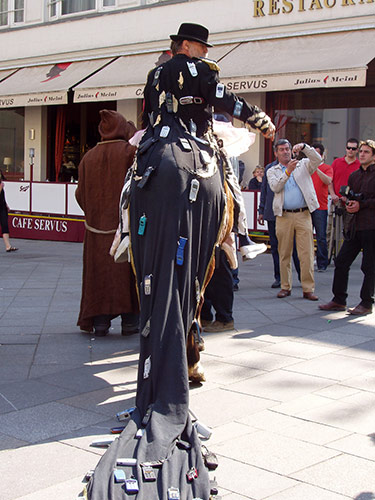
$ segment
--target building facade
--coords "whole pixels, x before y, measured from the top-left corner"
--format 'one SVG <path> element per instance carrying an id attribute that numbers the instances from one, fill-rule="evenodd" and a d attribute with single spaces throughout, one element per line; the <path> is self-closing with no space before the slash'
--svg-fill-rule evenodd
<path id="1" fill-rule="evenodd" d="M 223 0 L 0 0 L 0 36 L 2 51 L 0 63 L 0 166 L 10 180 L 22 180 L 71 182 L 77 180 L 77 166 L 84 153 L 99 140 L 97 129 L 100 108 L 115 109 L 139 125 L 143 87 L 148 71 L 169 56 L 169 35 L 176 32 L 181 21 L 196 22 L 207 26 L 211 31 L 209 57 L 218 61 L 221 71 L 221 79 L 227 86 L 250 102 L 259 105 L 271 115 L 277 127 L 277 137 L 286 137 L 292 141 L 322 141 L 326 148 L 328 163 L 345 153 L 345 142 L 348 137 L 375 138 L 375 0 L 238 0 L 231 2 Z M 270 143 L 258 135 L 254 146 L 241 158 L 249 169 L 272 160 Z"/>

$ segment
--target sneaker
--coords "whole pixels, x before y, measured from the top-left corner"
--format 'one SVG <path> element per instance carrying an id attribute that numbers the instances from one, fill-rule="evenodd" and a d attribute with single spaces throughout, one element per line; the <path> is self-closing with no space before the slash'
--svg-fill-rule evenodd
<path id="1" fill-rule="evenodd" d="M 210 325 L 205 328 L 204 329 L 205 332 L 220 332 L 224 331 L 233 330 L 234 328 L 234 322 L 233 320 L 229 322 L 221 322 L 216 320 Z"/>
<path id="2" fill-rule="evenodd" d="M 318 267 L 317 272 L 322 273 L 326 272 L 328 270 L 325 268 L 319 268 Z"/>

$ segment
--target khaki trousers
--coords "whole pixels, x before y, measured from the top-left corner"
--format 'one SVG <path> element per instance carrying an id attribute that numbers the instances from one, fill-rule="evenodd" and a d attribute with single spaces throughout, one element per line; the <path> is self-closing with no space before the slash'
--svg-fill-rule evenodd
<path id="1" fill-rule="evenodd" d="M 298 255 L 300 261 L 301 273 L 300 273 L 303 292 L 313 292 L 315 284 L 314 279 L 314 252 L 313 233 L 311 216 L 309 210 L 304 210 L 306 211 L 293 213 L 283 211 L 283 216 L 276 216 L 276 233 L 278 241 L 278 250 L 280 262 L 280 268 L 281 288 L 285 290 L 292 290 L 292 279 L 291 260 L 293 249 L 293 245 L 294 235 L 296 238 L 296 244 Z"/>

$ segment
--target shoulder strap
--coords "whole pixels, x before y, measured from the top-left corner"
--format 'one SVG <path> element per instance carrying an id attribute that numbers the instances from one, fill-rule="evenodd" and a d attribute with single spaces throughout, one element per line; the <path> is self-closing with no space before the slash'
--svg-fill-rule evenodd
<path id="1" fill-rule="evenodd" d="M 213 60 L 208 59 L 204 58 L 201 58 L 200 60 L 206 63 L 210 68 L 212 70 L 219 72 L 220 70 L 220 68 L 217 63 Z"/>

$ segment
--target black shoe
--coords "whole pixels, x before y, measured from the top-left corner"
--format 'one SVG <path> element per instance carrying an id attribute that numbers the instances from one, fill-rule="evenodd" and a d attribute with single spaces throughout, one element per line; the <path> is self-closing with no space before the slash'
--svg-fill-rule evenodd
<path id="1" fill-rule="evenodd" d="M 279 280 L 275 280 L 271 286 L 271 288 L 280 288 L 280 284 L 281 285 Z"/>
<path id="2" fill-rule="evenodd" d="M 94 335 L 97 337 L 103 337 L 107 335 L 109 331 L 109 328 L 104 326 L 95 326 L 94 329 Z"/>
<path id="3" fill-rule="evenodd" d="M 233 291 L 238 291 L 239 289 L 239 288 L 238 284 L 234 284 L 233 287 Z"/>

